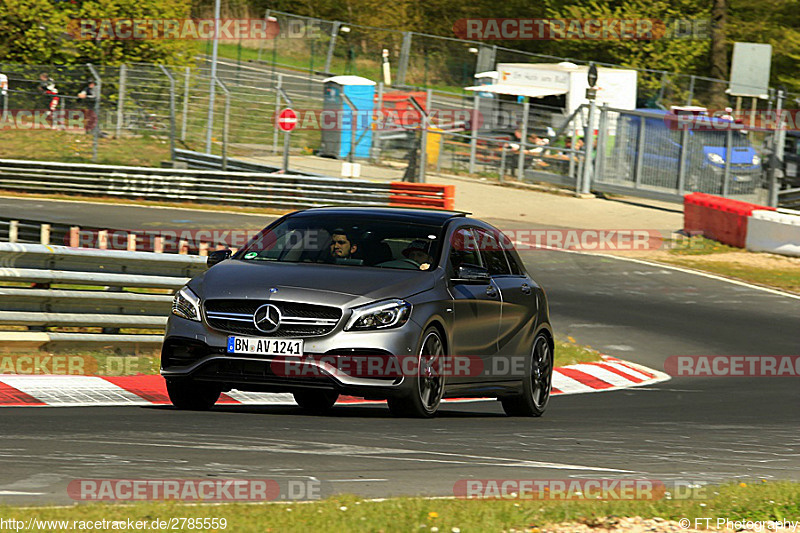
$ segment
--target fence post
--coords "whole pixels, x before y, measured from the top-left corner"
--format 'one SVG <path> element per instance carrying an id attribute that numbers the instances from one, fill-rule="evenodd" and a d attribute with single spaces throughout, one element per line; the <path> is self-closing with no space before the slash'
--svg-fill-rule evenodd
<path id="1" fill-rule="evenodd" d="M 40 244 L 45 245 L 50 245 L 51 225 L 49 224 L 42 224 L 40 227 Z"/>
<path id="2" fill-rule="evenodd" d="M 118 138 L 120 137 L 124 119 L 124 108 L 126 87 L 127 71 L 127 66 L 123 63 L 120 67 L 119 82 L 119 92 L 118 94 L 116 130 L 115 137 Z"/>
<path id="3" fill-rule="evenodd" d="M 594 117 L 596 109 L 596 100 L 593 98 L 589 100 L 589 108 L 586 128 L 584 136 L 584 144 L 585 153 L 584 157 L 583 178 L 580 192 L 583 194 L 589 194 L 591 189 L 592 171 L 593 163 L 592 158 L 592 154 L 594 150 Z"/>
<path id="4" fill-rule="evenodd" d="M 223 122 L 222 158 L 222 170 L 227 172 L 228 148 L 229 122 L 231 93 L 220 79 L 215 78 L 215 82 L 219 84 L 225 95 L 224 113 Z"/>
<path id="5" fill-rule="evenodd" d="M 689 141 L 688 136 L 688 129 L 684 129 L 681 133 L 681 143 L 679 164 L 678 185 L 678 191 L 679 195 L 683 196 L 686 185 L 686 160 L 688 152 L 688 145 Z"/>
<path id="6" fill-rule="evenodd" d="M 175 118 L 176 120 L 175 111 L 175 79 L 172 74 L 164 65 L 158 65 L 166 77 L 168 77 L 170 84 L 170 96 L 169 100 L 170 118 L 170 158 L 174 160 L 175 146 Z"/>
<path id="7" fill-rule="evenodd" d="M 277 120 L 280 112 L 281 100 L 282 79 L 283 75 L 279 73 L 277 76 L 276 94 L 275 111 L 274 116 L 275 124 L 273 124 L 273 154 L 277 154 L 278 148 L 278 142 L 279 134 L 277 126 Z"/>
<path id="8" fill-rule="evenodd" d="M 469 171 L 470 175 L 475 173 L 475 162 L 477 149 L 478 119 L 477 119 L 479 111 L 480 99 L 476 92 L 473 96 L 473 107 L 471 121 L 471 133 L 470 148 Z"/>
<path id="9" fill-rule="evenodd" d="M 525 155 L 528 127 L 529 114 L 530 110 L 530 105 L 528 97 L 525 97 L 523 105 L 523 111 L 521 129 L 521 134 L 519 150 L 519 155 L 517 169 L 517 181 L 524 181 L 524 175 Z"/>
<path id="10" fill-rule="evenodd" d="M 608 102 L 601 105 L 598 129 L 598 138 L 595 159 L 594 179 L 597 180 L 602 179 L 604 175 L 606 155 L 606 145 L 608 136 L 609 122 L 608 116 L 609 110 Z"/>
<path id="11" fill-rule="evenodd" d="M 329 45 L 324 66 L 324 73 L 331 73 L 330 68 L 332 60 L 338 33 L 342 23 L 339 21 L 334 21 L 332 26 Z"/>
<path id="12" fill-rule="evenodd" d="M 190 67 L 185 67 L 184 80 L 184 92 L 183 111 L 182 122 L 181 137 L 181 141 L 185 142 L 186 138 L 187 129 L 187 125 L 189 110 L 189 101 L 190 95 L 189 91 L 190 73 Z"/>
<path id="13" fill-rule="evenodd" d="M 398 67 L 397 80 L 396 84 L 403 87 L 406 83 L 406 79 L 409 61 L 410 51 L 412 38 L 412 34 L 409 30 L 403 33 L 403 38 L 401 48 L 401 53 Z"/>
<path id="14" fill-rule="evenodd" d="M 381 153 L 380 140 L 381 131 L 384 126 L 385 122 L 383 108 L 383 99 L 384 85 L 382 81 L 378 83 L 377 91 L 378 89 L 377 102 L 377 116 L 379 121 L 375 126 L 373 133 L 372 154 L 372 159 L 375 164 L 379 162 Z"/>
<path id="15" fill-rule="evenodd" d="M 16 243 L 18 239 L 19 221 L 17 220 L 11 220 L 9 223 L 9 243 Z"/>
<path id="16" fill-rule="evenodd" d="M 97 157 L 100 128 L 100 119 L 102 91 L 102 80 L 99 74 L 91 63 L 87 63 L 87 67 L 95 80 L 96 85 L 97 95 L 94 104 L 94 109 L 95 117 L 93 133 L 93 140 L 92 161 L 97 163 Z"/>
<path id="17" fill-rule="evenodd" d="M 645 133 L 646 121 L 644 116 L 639 116 L 640 124 L 638 130 L 637 149 L 634 172 L 635 173 L 634 180 L 634 188 L 639 189 L 641 182 L 643 165 L 644 143 L 646 132 Z"/>
<path id="18" fill-rule="evenodd" d="M 730 193 L 730 174 L 731 164 L 730 160 L 732 156 L 732 145 L 733 139 L 732 135 L 733 131 L 729 128 L 726 133 L 725 156 L 722 193 L 722 197 L 728 197 Z"/>
<path id="19" fill-rule="evenodd" d="M 418 183 L 426 183 L 427 147 L 427 131 L 430 124 L 428 119 L 432 101 L 432 89 L 427 89 L 426 94 L 426 98 L 425 111 L 422 115 L 421 147 L 420 154 L 420 162 Z"/>
<path id="20" fill-rule="evenodd" d="M 776 96 L 776 116 L 779 117 L 777 128 L 773 136 L 773 148 L 770 155 L 770 166 L 768 186 L 768 200 L 767 204 L 772 207 L 778 207 L 778 181 L 779 165 L 782 172 L 783 167 L 785 136 L 784 123 L 782 109 L 784 96 L 784 90 L 778 89 Z"/>
<path id="21" fill-rule="evenodd" d="M 692 75 L 690 77 L 690 81 L 688 93 L 687 101 L 686 105 L 691 107 L 693 98 L 695 85 L 695 77 L 696 76 Z"/>

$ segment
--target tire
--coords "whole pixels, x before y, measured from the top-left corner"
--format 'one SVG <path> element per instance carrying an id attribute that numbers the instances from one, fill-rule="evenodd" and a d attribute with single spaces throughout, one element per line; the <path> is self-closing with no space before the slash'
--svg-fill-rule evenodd
<path id="1" fill-rule="evenodd" d="M 547 337 L 541 333 L 534 340 L 531 356 L 528 360 L 521 393 L 518 395 L 501 398 L 503 409 L 508 416 L 514 416 L 537 417 L 542 416 L 548 404 L 552 387 L 553 357 L 553 351 Z"/>
<path id="2" fill-rule="evenodd" d="M 311 390 L 292 393 L 297 404 L 304 410 L 311 413 L 321 414 L 330 410 L 338 399 L 339 394 L 331 391 L 322 391 Z"/>
<path id="3" fill-rule="evenodd" d="M 204 411 L 209 409 L 214 405 L 221 395 L 221 389 L 218 385 L 211 383 L 196 382 L 188 379 L 180 379 L 176 380 L 167 380 L 166 385 L 168 395 L 172 403 L 177 409 L 184 410 Z"/>
<path id="4" fill-rule="evenodd" d="M 398 417 L 425 418 L 433 417 L 439 407 L 444 393 L 445 377 L 441 372 L 441 368 L 445 354 L 444 344 L 439 330 L 434 327 L 429 327 L 422 335 L 417 352 L 418 356 L 417 375 L 408 377 L 409 387 L 404 394 L 388 398 L 388 404 L 391 414 Z"/>

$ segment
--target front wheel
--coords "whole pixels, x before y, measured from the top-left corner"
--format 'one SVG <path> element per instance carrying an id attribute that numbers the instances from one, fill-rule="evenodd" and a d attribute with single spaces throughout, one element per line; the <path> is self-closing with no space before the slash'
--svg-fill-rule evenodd
<path id="1" fill-rule="evenodd" d="M 167 392 L 171 402 L 177 408 L 183 410 L 192 410 L 199 411 L 208 410 L 214 405 L 221 395 L 221 389 L 218 385 L 211 383 L 196 382 L 188 379 L 167 379 L 166 384 Z"/>
<path id="2" fill-rule="evenodd" d="M 388 398 L 388 405 L 392 415 L 401 417 L 428 418 L 435 414 L 441 402 L 444 392 L 445 378 L 442 371 L 445 356 L 444 343 L 439 332 L 436 328 L 431 327 L 426 330 L 421 338 L 416 371 L 416 375 L 405 378 L 410 381 L 410 386 L 404 395 Z"/>
<path id="3" fill-rule="evenodd" d="M 532 354 L 526 367 L 526 373 L 523 379 L 522 392 L 518 395 L 501 398 L 502 407 L 508 416 L 519 416 L 538 417 L 543 415 L 549 401 L 552 384 L 553 360 L 553 352 L 546 336 L 540 333 L 535 339 L 532 350 Z"/>

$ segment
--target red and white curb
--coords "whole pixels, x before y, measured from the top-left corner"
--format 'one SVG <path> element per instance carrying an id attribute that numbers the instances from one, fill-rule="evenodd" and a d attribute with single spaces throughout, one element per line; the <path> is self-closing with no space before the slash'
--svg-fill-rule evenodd
<path id="1" fill-rule="evenodd" d="M 0 379 L 0 407 L 60 407 L 146 405 L 169 405 L 164 379 L 157 375 L 120 376 L 116 377 L 1 374 Z M 561 395 L 609 391 L 648 385 L 669 380 L 668 375 L 637 364 L 606 356 L 602 362 L 585 363 L 554 368 L 552 395 Z M 223 405 L 296 405 L 291 394 L 272 394 L 231 391 L 223 394 L 217 403 Z M 376 403 L 352 397 L 342 396 L 337 403 L 346 404 Z M 456 399 L 447 401 L 476 401 L 472 399 L 460 400 Z"/>

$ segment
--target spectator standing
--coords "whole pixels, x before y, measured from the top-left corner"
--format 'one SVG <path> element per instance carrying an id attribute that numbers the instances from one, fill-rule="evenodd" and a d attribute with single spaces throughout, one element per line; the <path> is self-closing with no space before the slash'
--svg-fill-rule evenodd
<path id="1" fill-rule="evenodd" d="M 84 128 L 87 134 L 92 133 L 97 125 L 97 116 L 95 112 L 95 107 L 97 99 L 97 90 L 95 80 L 91 79 L 87 81 L 87 85 L 76 95 L 85 103 L 84 111 L 85 115 Z"/>

